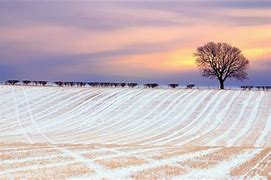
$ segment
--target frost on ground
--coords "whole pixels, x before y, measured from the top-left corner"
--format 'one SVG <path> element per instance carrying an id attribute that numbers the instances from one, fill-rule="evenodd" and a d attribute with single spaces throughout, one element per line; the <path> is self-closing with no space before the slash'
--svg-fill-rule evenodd
<path id="1" fill-rule="evenodd" d="M 271 177 L 271 91 L 214 90 L 160 89 L 128 88 L 79 88 L 8 86 L 0 86 L 0 179 L 92 179 L 213 179 L 246 178 L 267 179 Z"/>

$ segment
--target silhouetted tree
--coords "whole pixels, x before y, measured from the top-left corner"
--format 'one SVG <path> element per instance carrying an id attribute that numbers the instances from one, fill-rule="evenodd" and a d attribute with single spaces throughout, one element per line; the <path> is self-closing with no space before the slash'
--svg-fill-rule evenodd
<path id="1" fill-rule="evenodd" d="M 130 86 L 132 88 L 137 86 L 139 84 L 135 83 L 129 83 L 127 84 L 129 88 Z"/>
<path id="2" fill-rule="evenodd" d="M 32 81 L 33 84 L 37 86 L 39 83 L 39 81 Z"/>
<path id="3" fill-rule="evenodd" d="M 120 83 L 121 88 L 122 87 L 125 87 L 126 85 L 126 83 Z"/>
<path id="4" fill-rule="evenodd" d="M 5 84 L 14 85 L 20 82 L 19 80 L 7 80 L 5 83 Z"/>
<path id="5" fill-rule="evenodd" d="M 224 89 L 224 83 L 227 78 L 235 78 L 242 81 L 242 80 L 247 79 L 247 75 L 246 71 L 250 62 L 245 58 L 240 49 L 237 48 L 225 43 L 218 43 L 210 42 L 202 46 L 197 48 L 197 52 L 193 54 L 196 56 L 196 63 L 201 72 L 202 76 L 210 78 L 217 78 L 220 84 L 220 89 Z"/>
<path id="6" fill-rule="evenodd" d="M 40 81 L 40 84 L 44 86 L 47 84 L 47 81 Z"/>
<path id="7" fill-rule="evenodd" d="M 22 81 L 24 85 L 27 85 L 31 83 L 31 81 L 29 80 L 24 80 Z"/>
<path id="8" fill-rule="evenodd" d="M 99 83 L 97 82 L 88 82 L 90 83 L 86 83 L 90 86 L 95 87 L 99 86 Z"/>
<path id="9" fill-rule="evenodd" d="M 179 86 L 178 84 L 169 84 L 168 86 L 172 88 L 175 88 Z"/>
<path id="10" fill-rule="evenodd" d="M 63 86 L 63 82 L 61 81 L 57 81 L 53 83 L 56 84 L 58 86 Z"/>
<path id="11" fill-rule="evenodd" d="M 191 89 L 196 85 L 192 84 L 188 84 L 187 87 L 187 89 Z"/>
<path id="12" fill-rule="evenodd" d="M 149 88 L 154 88 L 160 86 L 156 83 L 148 83 L 143 85 L 146 87 Z"/>

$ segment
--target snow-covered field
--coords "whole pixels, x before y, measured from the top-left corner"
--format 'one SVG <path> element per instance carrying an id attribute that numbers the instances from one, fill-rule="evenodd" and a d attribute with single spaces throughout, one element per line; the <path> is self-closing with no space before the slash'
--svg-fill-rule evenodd
<path id="1" fill-rule="evenodd" d="M 262 179 L 267 179 L 271 177 L 271 91 L 213 90 L 161 89 L 127 88 L 78 88 L 10 86 L 0 86 L 0 179 L 20 178 L 59 179 L 71 178 L 114 179 L 168 179 L 239 178 L 250 177 Z"/>

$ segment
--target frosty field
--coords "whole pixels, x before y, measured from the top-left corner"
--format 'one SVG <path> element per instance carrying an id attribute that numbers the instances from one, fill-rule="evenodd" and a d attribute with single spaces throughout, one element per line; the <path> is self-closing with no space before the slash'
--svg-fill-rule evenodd
<path id="1" fill-rule="evenodd" d="M 23 178 L 32 179 L 64 179 L 68 178 L 111 179 L 194 179 L 241 178 L 248 177 L 260 179 L 266 179 L 271 178 L 271 91 L 218 90 L 200 89 L 157 89 L 135 88 L 86 88 L 14 86 L 0 86 L 0 179 Z"/>

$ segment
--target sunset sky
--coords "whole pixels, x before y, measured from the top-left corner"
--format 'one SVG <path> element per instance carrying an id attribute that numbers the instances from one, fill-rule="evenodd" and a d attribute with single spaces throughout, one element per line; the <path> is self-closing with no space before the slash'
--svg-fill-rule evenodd
<path id="1" fill-rule="evenodd" d="M 0 5 L 0 80 L 13 79 L 47 80 L 106 81 L 113 81 L 124 82 L 133 81 L 141 83 L 148 82 L 157 82 L 163 84 L 175 82 L 180 84 L 195 83 L 202 86 L 213 86 L 218 82 L 201 77 L 197 69 L 193 55 L 197 47 L 211 41 L 228 43 L 241 49 L 246 57 L 250 60 L 249 79 L 243 82 L 233 81 L 226 82 L 226 85 L 271 85 L 271 1 L 235 0 L 213 0 L 145 1 L 67 1 L 1 0 Z"/>

